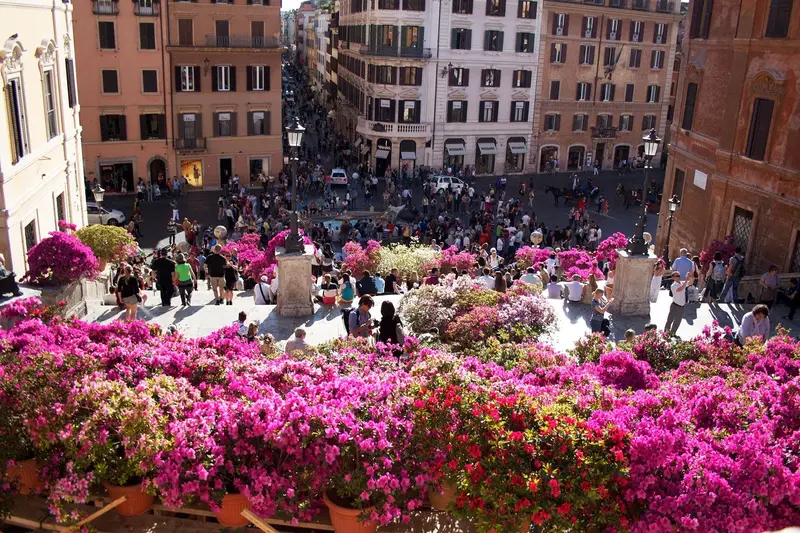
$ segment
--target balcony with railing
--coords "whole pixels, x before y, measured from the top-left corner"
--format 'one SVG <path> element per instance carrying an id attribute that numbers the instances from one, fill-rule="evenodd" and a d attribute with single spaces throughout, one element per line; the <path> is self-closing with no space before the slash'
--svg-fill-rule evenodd
<path id="1" fill-rule="evenodd" d="M 627 0 L 609 0 L 608 6 L 614 8 L 618 8 L 623 9 L 627 8 Z"/>
<path id="2" fill-rule="evenodd" d="M 359 117 L 357 129 L 360 133 L 371 134 L 379 133 L 390 137 L 395 136 L 424 135 L 430 133 L 430 123 L 425 123 L 413 124 L 372 121 Z"/>
<path id="3" fill-rule="evenodd" d="M 175 138 L 175 149 L 180 152 L 202 152 L 206 151 L 206 137 L 193 137 L 191 138 Z"/>
<path id="4" fill-rule="evenodd" d="M 277 36 L 271 37 L 259 36 L 237 35 L 227 35 L 207 34 L 204 40 L 190 44 L 180 42 L 175 46 L 179 48 L 212 48 L 235 49 L 265 49 L 263 50 L 277 49 L 281 47 L 281 39 Z"/>
<path id="5" fill-rule="evenodd" d="M 119 10 L 117 2 L 109 0 L 93 0 L 93 13 L 99 15 L 119 15 Z"/>
<path id="6" fill-rule="evenodd" d="M 361 55 L 372 56 L 406 58 L 415 58 L 424 59 L 431 58 L 431 49 L 418 47 L 400 47 L 392 45 L 373 45 L 361 46 L 360 51 Z"/>
<path id="7" fill-rule="evenodd" d="M 649 0 L 631 0 L 631 9 L 638 10 L 648 11 L 650 8 L 650 4 Z"/>
<path id="8" fill-rule="evenodd" d="M 136 1 L 138 2 L 134 2 L 134 13 L 139 16 L 158 16 L 160 12 L 160 3 L 155 3 Z"/>
<path id="9" fill-rule="evenodd" d="M 655 11 L 663 13 L 670 13 L 674 12 L 675 5 L 675 1 L 658 0 L 655 5 Z"/>

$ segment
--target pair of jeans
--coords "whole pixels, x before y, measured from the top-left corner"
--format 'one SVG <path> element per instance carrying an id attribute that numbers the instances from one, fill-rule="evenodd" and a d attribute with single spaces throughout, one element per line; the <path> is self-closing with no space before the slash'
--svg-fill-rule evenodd
<path id="1" fill-rule="evenodd" d="M 193 288 L 193 283 L 190 281 L 186 282 L 180 282 L 178 286 L 180 296 L 182 305 L 186 305 L 191 303 L 191 299 Z"/>
<path id="2" fill-rule="evenodd" d="M 670 307 L 666 323 L 664 327 L 664 331 L 667 331 L 674 335 L 675 335 L 684 317 L 685 307 L 677 304 L 673 302 Z"/>
<path id="3" fill-rule="evenodd" d="M 725 282 L 725 284 L 719 297 L 720 300 L 726 303 L 737 302 L 739 297 L 738 292 L 738 288 L 741 278 L 735 277 L 729 277 Z M 732 291 L 730 298 L 728 296 L 729 291 Z"/>

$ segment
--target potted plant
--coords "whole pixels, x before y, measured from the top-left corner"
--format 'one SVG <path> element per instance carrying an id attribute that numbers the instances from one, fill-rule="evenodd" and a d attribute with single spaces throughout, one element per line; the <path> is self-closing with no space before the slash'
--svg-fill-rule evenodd
<path id="1" fill-rule="evenodd" d="M 98 263 L 91 249 L 80 241 L 77 237 L 65 232 L 55 231 L 31 248 L 28 253 L 28 261 L 29 269 L 23 277 L 23 281 L 42 286 L 61 286 L 70 284 L 84 277 L 93 279 L 97 271 Z"/>
<path id="2" fill-rule="evenodd" d="M 122 227 L 96 224 L 81 228 L 75 232 L 75 236 L 84 244 L 90 248 L 99 262 L 98 270 L 103 272 L 108 262 L 119 262 L 130 256 L 136 245 L 135 239 Z"/>

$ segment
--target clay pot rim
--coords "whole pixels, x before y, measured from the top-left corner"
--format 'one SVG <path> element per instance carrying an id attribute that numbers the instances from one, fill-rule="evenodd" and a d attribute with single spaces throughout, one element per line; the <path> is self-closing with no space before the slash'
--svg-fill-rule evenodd
<path id="1" fill-rule="evenodd" d="M 335 508 L 338 513 L 348 516 L 358 516 L 365 512 L 370 512 L 375 510 L 375 506 L 364 509 L 353 509 L 345 507 L 340 506 L 329 499 L 327 495 L 327 491 L 323 491 L 323 499 L 326 505 L 330 508 Z"/>
<path id="2" fill-rule="evenodd" d="M 143 494 L 144 492 L 141 481 L 137 483 L 129 485 L 115 485 L 110 483 L 106 481 L 103 481 L 103 485 L 105 489 L 113 488 L 132 489 L 138 487 Z"/>
<path id="3" fill-rule="evenodd" d="M 223 504 L 225 500 L 229 498 L 232 499 L 243 499 L 249 502 L 249 498 L 247 498 L 244 494 L 237 492 L 228 492 L 230 493 L 226 493 L 223 497 L 222 500 Z"/>

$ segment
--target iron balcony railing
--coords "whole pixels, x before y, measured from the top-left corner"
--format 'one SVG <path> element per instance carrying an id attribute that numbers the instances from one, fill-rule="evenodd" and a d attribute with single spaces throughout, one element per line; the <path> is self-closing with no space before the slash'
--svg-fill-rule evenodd
<path id="1" fill-rule="evenodd" d="M 657 12 L 668 13 L 674 12 L 675 3 L 673 1 L 657 0 L 655 8 Z"/>
<path id="2" fill-rule="evenodd" d="M 431 58 L 431 48 L 411 47 L 402 47 L 378 45 L 361 46 L 360 51 L 362 55 L 388 57 L 411 58 Z"/>
<path id="3" fill-rule="evenodd" d="M 160 12 L 160 7 L 159 3 L 146 4 L 141 2 L 134 2 L 134 13 L 139 16 L 158 16 Z"/>
<path id="4" fill-rule="evenodd" d="M 194 137 L 192 138 L 179 138 L 175 139 L 175 146 L 176 150 L 181 151 L 206 151 L 206 137 Z"/>
<path id="5" fill-rule="evenodd" d="M 650 6 L 650 4 L 649 0 L 632 0 L 631 3 L 631 9 L 638 10 L 649 10 Z"/>
<path id="6" fill-rule="evenodd" d="M 276 37 L 253 36 L 231 35 L 218 35 L 213 34 L 205 36 L 205 47 L 233 48 L 280 48 L 280 39 Z"/>
<path id="7" fill-rule="evenodd" d="M 93 0 L 93 13 L 100 15 L 118 15 L 119 11 L 118 4 L 115 2 L 108 0 Z"/>

